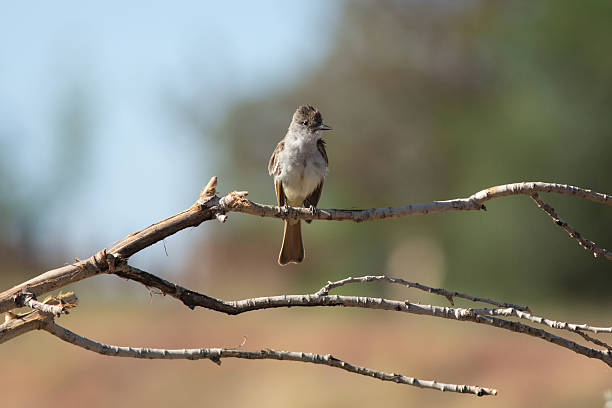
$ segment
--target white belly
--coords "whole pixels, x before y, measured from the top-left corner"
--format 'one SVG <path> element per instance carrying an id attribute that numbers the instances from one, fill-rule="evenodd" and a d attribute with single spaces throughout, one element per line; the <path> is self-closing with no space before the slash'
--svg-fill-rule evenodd
<path id="1" fill-rule="evenodd" d="M 287 143 L 283 152 L 283 157 L 281 169 L 281 174 L 275 179 L 282 181 L 283 189 L 289 205 L 294 206 L 302 206 L 304 201 L 317 187 L 321 183 L 325 176 L 327 171 L 327 167 L 324 158 L 318 150 L 316 145 L 316 141 L 311 141 L 308 143 Z"/>
<path id="2" fill-rule="evenodd" d="M 304 201 L 317 187 L 321 182 L 325 175 L 323 167 L 310 164 L 305 165 L 293 166 L 282 179 L 284 192 L 290 206 L 301 206 Z"/>

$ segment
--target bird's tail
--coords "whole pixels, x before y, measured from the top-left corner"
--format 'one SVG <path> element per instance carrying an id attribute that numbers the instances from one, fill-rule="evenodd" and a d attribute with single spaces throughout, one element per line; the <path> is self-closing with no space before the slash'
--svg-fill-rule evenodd
<path id="1" fill-rule="evenodd" d="M 301 224 L 299 220 L 297 223 L 290 223 L 285 220 L 284 227 L 283 242 L 279 256 L 278 263 L 281 265 L 285 265 L 291 262 L 296 263 L 302 262 L 304 258 L 304 251 L 301 233 Z"/>

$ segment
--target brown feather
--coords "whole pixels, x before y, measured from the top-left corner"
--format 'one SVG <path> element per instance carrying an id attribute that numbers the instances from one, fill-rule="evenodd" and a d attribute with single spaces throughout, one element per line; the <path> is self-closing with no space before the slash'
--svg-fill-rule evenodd
<path id="1" fill-rule="evenodd" d="M 304 258 L 304 251 L 301 233 L 301 224 L 299 221 L 296 223 L 290 223 L 285 221 L 284 225 L 283 242 L 278 261 L 279 265 L 285 265 L 291 262 L 296 263 L 302 262 Z"/>
<path id="2" fill-rule="evenodd" d="M 324 182 L 324 178 L 321 181 L 312 193 L 306 198 L 304 202 L 304 206 L 308 207 L 313 206 L 311 207 L 316 207 L 320 199 Z M 328 158 L 326 152 L 325 146 L 325 142 L 322 138 L 317 141 L 317 147 L 319 151 L 323 157 L 327 166 L 328 162 Z M 309 223 L 313 220 L 306 220 L 307 223 Z"/>
<path id="3" fill-rule="evenodd" d="M 317 147 L 319 151 L 323 157 L 325 161 L 326 165 L 329 165 L 328 158 L 326 151 L 326 144 L 325 140 L 321 139 L 320 138 L 317 142 Z"/>
<path id="4" fill-rule="evenodd" d="M 269 175 L 272 176 L 276 176 L 280 175 L 281 169 L 279 164 L 277 160 L 277 154 L 284 149 L 284 141 L 280 141 L 277 145 L 275 149 L 270 158 L 268 166 Z"/>
<path id="5" fill-rule="evenodd" d="M 282 206 L 286 204 L 286 199 L 282 185 L 282 181 L 275 181 L 275 187 L 278 205 L 278 206 Z"/>
<path id="6" fill-rule="evenodd" d="M 306 126 L 313 129 L 317 127 L 322 124 L 322 118 L 321 114 L 317 109 L 310 105 L 303 105 L 298 107 L 298 108 L 294 114 L 292 119 L 294 123 L 302 123 L 306 122 Z"/>
<path id="7" fill-rule="evenodd" d="M 304 200 L 304 206 L 307 207 L 316 207 L 320 199 L 322 191 L 323 185 L 323 180 L 322 180 L 312 193 Z"/>

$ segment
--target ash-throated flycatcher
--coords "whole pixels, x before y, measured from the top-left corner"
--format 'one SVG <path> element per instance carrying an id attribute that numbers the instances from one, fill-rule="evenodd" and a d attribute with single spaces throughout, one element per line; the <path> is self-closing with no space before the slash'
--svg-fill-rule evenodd
<path id="1" fill-rule="evenodd" d="M 284 138 L 279 142 L 270 159 L 268 167 L 269 173 L 274 179 L 278 205 L 299 207 L 303 205 L 314 209 L 319 201 L 328 167 L 328 160 L 325 148 L 325 143 L 321 136 L 322 130 L 331 130 L 330 126 L 323 124 L 320 112 L 310 105 L 301 105 L 294 114 L 292 121 Z M 300 263 L 304 258 L 304 251 L 301 234 L 301 224 L 299 220 L 285 220 L 283 242 L 278 261 L 281 266 L 291 262 Z"/>

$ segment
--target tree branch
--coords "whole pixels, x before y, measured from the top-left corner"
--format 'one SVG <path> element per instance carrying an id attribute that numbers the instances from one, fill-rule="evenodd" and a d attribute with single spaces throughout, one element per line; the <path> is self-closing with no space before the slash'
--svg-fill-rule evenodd
<path id="1" fill-rule="evenodd" d="M 113 273 L 117 276 L 140 283 L 149 288 L 153 287 L 160 290 L 163 295 L 168 295 L 179 300 L 185 305 L 191 309 L 193 309 L 197 306 L 229 314 L 236 314 L 240 312 L 227 302 L 190 290 L 181 286 L 160 278 L 154 275 L 129 265 L 125 264 L 118 268 Z"/>
<path id="2" fill-rule="evenodd" d="M 44 320 L 51 318 L 51 315 L 36 311 L 21 315 L 17 315 L 7 311 L 5 318 L 5 322 L 0 325 L 0 344 L 33 330 L 41 329 Z"/>
<path id="3" fill-rule="evenodd" d="M 505 320 L 493 316 L 513 316 L 557 329 L 573 332 L 598 345 L 608 348 L 607 344 L 584 334 L 583 331 L 590 331 L 594 333 L 612 333 L 612 327 L 595 327 L 585 324 L 572 324 L 535 316 L 523 310 L 529 310 L 528 306 L 507 307 L 508 303 L 462 294 L 467 299 L 498 305 L 504 305 L 504 309 L 487 309 L 453 308 L 418 304 L 409 302 L 379 298 L 333 295 L 329 295 L 325 289 L 340 286 L 347 283 L 381 281 L 404 284 L 404 280 L 382 276 L 369 276 L 345 279 L 334 283 L 329 283 L 315 294 L 285 295 L 254 298 L 232 301 L 227 301 L 214 298 L 187 289 L 130 266 L 126 266 L 118 276 L 139 282 L 148 287 L 155 287 L 163 293 L 176 298 L 192 309 L 197 306 L 232 315 L 258 310 L 287 307 L 326 307 L 341 306 L 396 311 L 462 321 L 469 321 L 496 327 L 540 338 L 588 357 L 598 359 L 612 367 L 612 354 L 607 350 L 592 349 L 551 333 L 522 323 Z M 458 293 L 440 289 L 438 294 L 445 296 Z M 416 284 L 408 287 L 419 287 L 423 290 L 427 290 L 425 285 Z"/>
<path id="4" fill-rule="evenodd" d="M 16 296 L 16 304 L 20 307 L 29 307 L 33 309 L 38 310 L 44 313 L 54 314 L 52 315 L 58 316 L 63 313 L 68 314 L 68 308 L 71 307 L 69 304 L 67 306 L 61 298 L 49 298 L 42 302 L 37 301 L 35 297 L 32 293 L 26 292 L 22 292 Z M 49 303 L 51 299 L 55 300 L 54 304 Z"/>
<path id="5" fill-rule="evenodd" d="M 215 348 L 181 349 L 172 350 L 113 346 L 97 342 L 79 335 L 55 323 L 53 314 L 38 310 L 18 316 L 8 312 L 11 316 L 6 318 L 5 323 L 0 325 L 0 344 L 30 331 L 42 329 L 73 345 L 104 355 L 123 357 L 155 359 L 187 359 L 191 360 L 208 359 L 220 365 L 222 358 L 265 359 L 286 360 L 306 362 L 339 368 L 349 372 L 393 382 L 434 390 L 474 394 L 478 396 L 497 394 L 497 390 L 475 386 L 448 384 L 435 381 L 423 380 L 398 374 L 392 374 L 354 365 L 336 358 L 329 354 L 325 355 L 298 352 L 278 351 L 269 349 L 257 350 L 240 350 L 240 345 L 236 348 Z M 50 297 L 40 304 L 51 305 L 65 305 L 65 307 L 75 307 L 78 300 L 74 294 L 71 292 L 57 297 Z"/>
<path id="6" fill-rule="evenodd" d="M 240 212 L 259 216 L 285 219 L 316 220 L 351 221 L 359 222 L 428 214 L 452 211 L 487 210 L 483 203 L 493 199 L 511 195 L 531 195 L 538 192 L 549 192 L 580 197 L 612 206 L 612 196 L 573 186 L 550 183 L 536 182 L 523 182 L 496 186 L 477 192 L 466 198 L 407 205 L 403 206 L 355 210 L 317 209 L 313 212 L 308 208 L 280 207 L 255 203 L 244 198 L 245 192 L 234 194 L 228 194 L 219 200 L 219 211 L 226 212 Z"/>
<path id="7" fill-rule="evenodd" d="M 576 239 L 581 246 L 586 250 L 592 253 L 594 257 L 603 256 L 608 260 L 612 260 L 612 253 L 604 248 L 597 247 L 595 243 L 585 238 L 565 221 L 560 218 L 560 217 L 553 208 L 542 200 L 537 193 L 530 195 L 540 209 L 550 215 L 554 223 L 564 229 L 571 237 Z"/>
<path id="8" fill-rule="evenodd" d="M 329 282 L 314 295 L 327 295 L 330 290 L 339 287 L 349 284 L 355 283 L 378 282 L 383 281 L 402 285 L 411 288 L 415 288 L 430 293 L 437 294 L 446 297 L 453 306 L 454 304 L 453 298 L 455 297 L 467 299 L 476 302 L 482 302 L 501 307 L 508 307 L 523 311 L 530 310 L 528 306 L 515 305 L 510 303 L 500 302 L 485 298 L 480 297 L 476 297 L 466 294 L 454 291 L 449 291 L 442 288 L 434 288 L 423 285 L 419 283 L 406 281 L 400 278 L 396 278 L 388 277 L 383 275 L 375 276 L 368 275 L 361 277 L 350 277 L 334 282 Z"/>
<path id="9" fill-rule="evenodd" d="M 61 306 L 64 313 L 68 313 L 66 309 L 76 307 L 78 299 L 72 291 L 55 297 L 49 297 L 42 302 L 35 302 L 36 310 L 19 315 L 9 312 L 6 314 L 4 323 L 0 325 L 0 344 L 32 330 L 41 329 L 43 324 L 53 318 L 55 309 L 49 309 L 38 305 L 47 306 Z"/>
<path id="10" fill-rule="evenodd" d="M 334 367 L 353 373 L 393 382 L 410 385 L 422 388 L 443 391 L 472 394 L 480 396 L 497 394 L 497 390 L 475 386 L 448 384 L 427 380 L 423 380 L 398 374 L 377 371 L 364 367 L 354 365 L 336 358 L 329 354 L 324 355 L 311 353 L 280 351 L 268 349 L 256 350 L 247 350 L 218 348 L 176 349 L 177 350 L 124 347 L 103 344 L 81 336 L 56 324 L 52 319 L 43 323 L 41 328 L 63 340 L 77 346 L 103 355 L 125 357 L 151 359 L 187 359 L 191 360 L 208 359 L 220 365 L 223 358 L 260 359 L 286 360 L 310 363 Z"/>
<path id="11" fill-rule="evenodd" d="M 15 296 L 24 291 L 36 296 L 55 290 L 72 283 L 103 273 L 113 273 L 117 267 L 125 263 L 130 256 L 151 245 L 185 228 L 198 226 L 203 222 L 213 219 L 225 221 L 227 212 L 239 212 L 266 217 L 286 219 L 315 219 L 320 220 L 353 221 L 357 222 L 458 210 L 476 210 L 485 209 L 484 202 L 509 195 L 532 195 L 539 192 L 549 192 L 580 197 L 612 206 L 612 196 L 573 186 L 549 183 L 535 182 L 518 183 L 496 186 L 477 192 L 466 198 L 394 207 L 354 210 L 318 209 L 313 212 L 309 209 L 301 208 L 288 208 L 258 204 L 244 198 L 247 193 L 243 191 L 230 193 L 222 197 L 216 196 L 217 178 L 213 177 L 202 191 L 196 203 L 189 208 L 128 236 L 117 242 L 109 249 L 104 249 L 85 260 L 49 271 L 12 288 L 0 294 L 0 313 L 18 307 Z"/>
<path id="12" fill-rule="evenodd" d="M 213 177 L 202 191 L 197 201 L 189 208 L 126 237 L 86 259 L 42 274 L 0 294 L 0 312 L 7 312 L 5 323 L 0 325 L 0 344 L 31 330 L 43 329 L 65 341 L 101 354 L 126 357 L 168 359 L 209 359 L 219 364 L 223 358 L 267 359 L 288 360 L 327 365 L 362 375 L 424 388 L 480 395 L 495 395 L 497 390 L 473 386 L 446 384 L 377 371 L 353 365 L 328 355 L 269 350 L 249 350 L 218 348 L 171 350 L 109 346 L 80 336 L 56 324 L 54 318 L 76 304 L 77 299 L 72 293 L 38 302 L 36 296 L 102 273 L 108 273 L 139 282 L 176 298 L 192 309 L 198 306 L 233 315 L 255 310 L 283 307 L 345 306 L 396 311 L 488 325 L 537 337 L 590 358 L 599 359 L 612 368 L 612 346 L 586 333 L 612 333 L 612 328 L 561 322 L 533 315 L 528 307 L 426 286 L 419 283 L 383 276 L 350 277 L 336 282 L 329 282 L 314 294 L 273 296 L 231 301 L 220 300 L 185 288 L 129 265 L 127 261 L 131 255 L 183 229 L 196 226 L 213 218 L 225 223 L 228 212 L 239 212 L 266 217 L 285 219 L 352 221 L 358 222 L 459 210 L 486 210 L 484 203 L 489 200 L 510 195 L 528 195 L 581 245 L 592 253 L 612 260 L 612 254 L 581 235 L 558 216 L 554 209 L 540 199 L 539 193 L 546 192 L 575 196 L 612 206 L 612 196 L 568 185 L 535 182 L 501 185 L 477 192 L 466 198 L 393 207 L 353 210 L 289 208 L 258 204 L 246 199 L 247 192 L 233 192 L 221 197 L 216 195 L 217 178 Z M 411 302 L 367 297 L 329 295 L 330 290 L 350 283 L 387 282 L 421 290 L 443 296 L 454 306 L 453 298 L 459 298 L 491 304 L 500 308 L 470 309 L 417 304 Z M 590 348 L 544 330 L 520 322 L 503 319 L 498 316 L 512 317 L 574 333 L 605 350 Z M 32 312 L 19 315 L 7 311 L 23 306 L 33 308 Z"/>
<path id="13" fill-rule="evenodd" d="M 202 191 L 196 203 L 189 208 L 132 234 L 117 242 L 110 249 L 103 249 L 86 260 L 49 271 L 12 288 L 0 294 L 0 313 L 18 307 L 15 296 L 24 291 L 36 296 L 55 290 L 72 283 L 103 273 L 113 273 L 115 268 L 125 263 L 130 256 L 151 245 L 185 228 L 198 226 L 203 222 L 213 219 L 224 221 L 226 212 L 239 212 L 266 217 L 288 219 L 353 221 L 357 222 L 459 210 L 476 210 L 485 209 L 484 202 L 509 195 L 532 195 L 538 192 L 549 192 L 575 196 L 606 204 L 612 206 L 612 196 L 573 186 L 549 183 L 534 182 L 516 183 L 492 187 L 473 194 L 469 197 L 445 201 L 440 201 L 396 207 L 378 208 L 355 210 L 318 209 L 313 212 L 305 208 L 288 208 L 258 204 L 244 198 L 247 192 L 233 192 L 221 197 L 216 196 L 217 178 L 213 177 Z"/>

